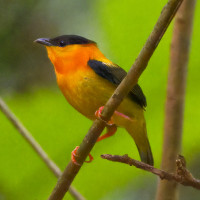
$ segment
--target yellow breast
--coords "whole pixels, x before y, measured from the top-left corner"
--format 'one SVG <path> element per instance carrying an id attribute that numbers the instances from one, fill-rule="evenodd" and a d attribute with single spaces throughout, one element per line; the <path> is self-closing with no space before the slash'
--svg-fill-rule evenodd
<path id="1" fill-rule="evenodd" d="M 112 94 L 115 88 L 115 87 L 106 80 L 102 80 L 102 78 L 95 74 L 96 73 L 91 70 L 92 71 L 85 71 L 79 70 L 72 74 L 68 74 L 68 76 L 57 73 L 56 72 L 57 77 L 57 81 L 60 88 L 68 102 L 77 110 L 84 115 L 90 119 L 95 119 L 95 112 L 99 107 L 103 106 Z"/>

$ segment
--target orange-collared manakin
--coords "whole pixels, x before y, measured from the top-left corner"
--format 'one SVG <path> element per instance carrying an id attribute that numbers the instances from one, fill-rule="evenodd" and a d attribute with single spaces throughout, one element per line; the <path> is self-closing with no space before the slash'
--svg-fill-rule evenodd
<path id="1" fill-rule="evenodd" d="M 41 38 L 34 41 L 46 46 L 49 58 L 54 66 L 58 85 L 68 102 L 77 110 L 89 119 L 93 120 L 96 118 L 95 113 L 98 109 L 104 105 L 111 96 L 116 88 L 127 74 L 123 69 L 106 58 L 101 52 L 94 41 L 75 35 L 64 35 L 52 39 L 46 38 Z M 153 165 L 153 158 L 147 135 L 145 118 L 144 117 L 144 109 L 146 106 L 146 99 L 139 85 L 137 83 L 133 88 L 117 109 L 112 117 L 112 124 L 107 124 L 108 132 L 106 136 L 102 136 L 98 139 L 100 140 L 115 133 L 117 126 L 125 128 L 130 135 L 134 140 L 136 144 L 142 161 L 151 165 Z"/>

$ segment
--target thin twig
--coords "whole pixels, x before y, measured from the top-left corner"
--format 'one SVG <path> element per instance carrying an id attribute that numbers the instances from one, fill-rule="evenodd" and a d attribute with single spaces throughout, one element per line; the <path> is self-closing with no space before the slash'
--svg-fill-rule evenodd
<path id="1" fill-rule="evenodd" d="M 200 180 L 194 178 L 190 172 L 186 169 L 186 163 L 184 157 L 180 155 L 178 157 L 175 164 L 176 164 L 177 169 L 176 174 L 170 173 L 163 170 L 158 169 L 153 167 L 153 166 L 147 164 L 133 159 L 128 156 L 127 154 L 122 156 L 116 155 L 105 154 L 100 156 L 102 157 L 102 158 L 110 161 L 123 163 L 127 164 L 131 166 L 135 166 L 136 167 L 152 173 L 158 176 L 163 180 L 164 179 L 169 181 L 173 181 L 172 180 L 185 186 L 190 186 L 200 190 Z"/>
<path id="2" fill-rule="evenodd" d="M 60 177 L 62 173 L 58 166 L 49 158 L 47 154 L 42 148 L 37 141 L 33 138 L 31 134 L 17 118 L 8 107 L 1 97 L 0 99 L 0 110 L 2 111 L 12 124 L 17 130 L 26 140 L 32 147 L 36 152 L 40 158 L 44 161 L 47 166 L 54 174 L 58 179 Z M 71 186 L 69 189 L 70 194 L 77 200 L 84 200 L 84 198 L 76 189 Z"/>
<path id="3" fill-rule="evenodd" d="M 181 4 L 183 0 L 170 0 L 167 4 L 163 9 L 161 14 L 154 28 L 147 41 L 127 75 L 121 83 L 117 88 L 112 96 L 108 101 L 104 107 L 102 114 L 102 120 L 99 119 L 95 120 L 92 126 L 85 137 L 78 150 L 77 151 L 77 157 L 76 161 L 80 164 L 78 166 L 71 161 L 69 162 L 62 175 L 59 179 L 54 189 L 49 198 L 49 200 L 61 200 L 64 196 L 72 182 L 75 177 L 79 171 L 83 163 L 95 144 L 98 138 L 105 127 L 105 121 L 108 121 L 111 117 L 116 109 L 122 101 L 123 99 L 133 87 L 137 82 L 141 74 L 145 69 L 147 65 L 149 60 L 161 39 L 167 28 L 174 16 L 177 10 Z"/>
<path id="4" fill-rule="evenodd" d="M 176 168 L 175 162 L 177 154 L 179 154 L 181 150 L 182 136 L 183 122 L 184 110 L 185 94 L 187 71 L 188 63 L 191 37 L 193 20 L 195 4 L 196 0 L 184 0 L 175 18 L 173 34 L 171 45 L 170 54 L 170 65 L 168 79 L 167 93 L 165 113 L 164 137 L 162 158 L 161 169 L 172 173 L 175 172 Z M 156 196 L 156 200 L 178 199 L 178 188 L 176 185 L 176 183 L 165 181 L 160 180 L 159 183 Z"/>

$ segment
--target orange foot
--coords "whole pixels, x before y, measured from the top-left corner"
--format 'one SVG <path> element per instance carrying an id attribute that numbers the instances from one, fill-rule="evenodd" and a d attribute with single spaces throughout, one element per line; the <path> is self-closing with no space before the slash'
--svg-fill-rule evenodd
<path id="1" fill-rule="evenodd" d="M 104 108 L 104 106 L 102 106 L 95 112 L 95 116 L 100 119 L 101 119 L 101 115 L 102 111 Z M 114 124 L 112 120 L 112 119 L 106 123 L 108 124 L 106 125 L 112 126 Z"/>
<path id="2" fill-rule="evenodd" d="M 114 135 L 115 134 L 117 130 L 117 126 L 115 125 L 111 126 L 109 126 L 107 127 L 108 131 L 107 133 L 101 136 L 97 139 L 97 143 L 98 142 L 102 140 Z"/>
<path id="3" fill-rule="evenodd" d="M 76 165 L 80 165 L 81 164 L 77 163 L 75 157 L 77 156 L 76 153 L 79 147 L 80 146 L 76 146 L 76 147 L 71 153 L 71 158 L 72 162 Z M 87 163 L 88 163 L 92 162 L 93 158 L 93 157 L 90 153 L 89 156 L 89 161 L 84 161 Z"/>
<path id="4" fill-rule="evenodd" d="M 108 132 L 105 134 L 101 136 L 97 139 L 97 143 L 98 142 L 113 135 L 114 135 L 117 130 L 117 126 L 113 123 L 112 117 L 111 120 L 108 122 L 107 123 L 108 127 L 107 125 Z M 103 105 L 102 107 L 101 107 L 95 112 L 95 116 L 98 118 L 101 118 L 101 114 L 104 107 Z M 126 115 L 124 115 L 124 114 L 117 111 L 115 111 L 114 114 L 120 116 L 129 120 L 131 120 L 131 118 Z"/>
<path id="5" fill-rule="evenodd" d="M 101 114 L 103 109 L 104 109 L 104 106 L 102 106 L 95 112 L 95 116 L 98 118 L 101 118 Z M 126 119 L 130 120 L 132 119 L 128 116 L 124 114 L 117 111 L 115 111 L 114 114 L 122 117 Z M 107 125 L 111 126 L 114 125 L 112 118 L 111 119 L 111 120 L 107 122 Z"/>

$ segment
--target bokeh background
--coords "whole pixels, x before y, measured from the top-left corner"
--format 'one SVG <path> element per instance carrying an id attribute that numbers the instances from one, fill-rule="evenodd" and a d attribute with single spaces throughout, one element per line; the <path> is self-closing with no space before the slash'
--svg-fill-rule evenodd
<path id="1" fill-rule="evenodd" d="M 59 166 L 63 170 L 70 159 L 70 153 L 75 147 L 80 144 L 91 124 L 89 120 L 77 113 L 66 101 L 57 86 L 52 64 L 48 59 L 44 47 L 34 43 L 35 39 L 42 37 L 53 37 L 65 34 L 77 34 L 96 41 L 101 49 L 107 57 L 128 71 L 149 35 L 166 1 L 148 1 L 144 0 L 138 1 L 127 0 L 123 2 L 119 0 L 90 0 L 86 1 L 78 0 L 54 1 L 40 0 L 20 0 L 18 1 L 1 1 L 0 16 L 0 94 L 11 108 L 49 155 Z M 132 157 L 139 159 L 137 150 L 130 136 L 122 129 L 118 129 L 117 135 L 97 144 L 92 151 L 95 160 L 90 164 L 85 164 L 72 184 L 89 200 L 99 199 L 104 200 L 117 199 L 124 200 L 139 199 L 149 200 L 154 199 L 157 183 L 157 177 L 148 173 L 127 165 L 111 162 L 101 159 L 100 155 L 105 153 L 122 155 L 127 153 Z M 20 200 L 24 199 L 33 200 L 47 199 L 57 181 L 54 176 L 31 148 L 13 127 L 0 111 L 0 200 Z M 171 24 L 148 65 L 139 82 L 147 98 L 148 105 L 146 115 L 148 133 L 154 156 L 155 166 L 159 168 L 161 159 L 165 100 L 168 68 L 169 64 L 169 52 L 173 26 Z M 196 177 L 200 179 L 200 128 L 199 124 L 200 114 L 199 102 L 200 98 L 199 88 L 200 46 L 200 2 L 197 1 L 195 15 L 187 82 L 182 153 L 186 159 L 190 170 Z M 191 188 L 181 186 L 180 199 L 190 199 L 195 200 L 200 198 L 200 192 Z M 64 199 L 72 199 L 68 193 Z"/>

